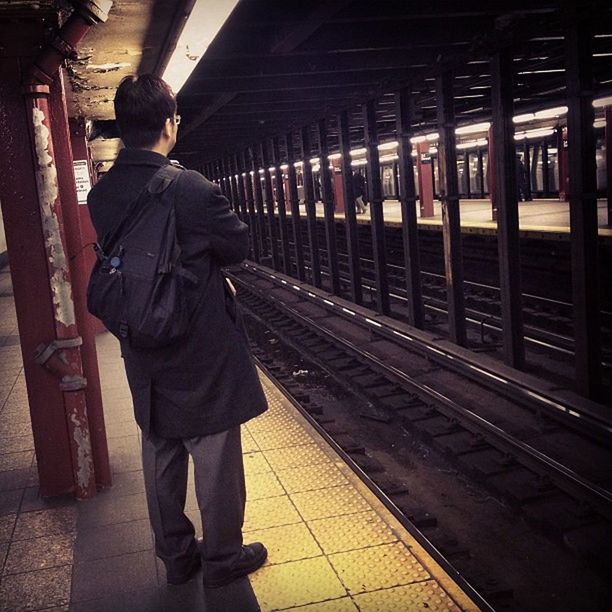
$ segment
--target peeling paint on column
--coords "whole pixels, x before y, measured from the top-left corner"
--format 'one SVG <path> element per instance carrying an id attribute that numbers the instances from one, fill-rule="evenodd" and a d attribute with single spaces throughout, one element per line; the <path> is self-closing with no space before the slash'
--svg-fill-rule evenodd
<path id="1" fill-rule="evenodd" d="M 93 463 L 90 437 L 87 426 L 80 421 L 76 413 L 72 412 L 70 419 L 73 425 L 72 434 L 77 455 L 76 457 L 77 463 L 75 472 L 77 481 L 76 483 L 78 488 L 83 491 L 87 489 L 91 479 L 92 479 Z"/>
<path id="2" fill-rule="evenodd" d="M 34 107 L 32 116 L 36 154 L 37 158 L 36 177 L 44 238 L 52 274 L 50 280 L 56 320 L 66 326 L 75 325 L 75 315 L 71 284 L 68 279 L 68 264 L 61 238 L 60 227 L 55 210 L 55 202 L 58 196 L 57 171 L 52 157 L 49 152 L 50 134 L 48 127 L 44 124 L 45 116 L 41 109 Z"/>

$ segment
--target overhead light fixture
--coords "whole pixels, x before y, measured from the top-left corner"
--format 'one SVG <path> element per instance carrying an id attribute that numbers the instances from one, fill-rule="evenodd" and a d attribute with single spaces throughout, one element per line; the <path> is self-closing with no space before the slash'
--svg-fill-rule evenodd
<path id="1" fill-rule="evenodd" d="M 367 154 L 367 149 L 365 148 L 359 148 L 350 151 L 350 156 L 353 157 L 354 157 Z"/>
<path id="2" fill-rule="evenodd" d="M 318 164 L 320 162 L 320 158 L 318 157 L 314 157 L 309 160 L 309 162 L 311 165 Z"/>
<path id="3" fill-rule="evenodd" d="M 392 154 L 388 154 L 386 155 L 380 156 L 379 160 L 380 162 L 393 161 L 399 159 L 397 154 L 393 153 Z"/>
<path id="4" fill-rule="evenodd" d="M 520 140 L 538 138 L 542 138 L 553 135 L 555 131 L 551 126 L 546 128 L 541 128 L 519 132 L 515 134 L 515 140 Z"/>
<path id="5" fill-rule="evenodd" d="M 534 113 L 534 119 L 538 119 L 553 118 L 563 115 L 567 114 L 568 110 L 568 106 L 558 106 L 560 107 L 555 107 L 538 111 Z"/>
<path id="6" fill-rule="evenodd" d="M 238 0 L 216 0 L 212 2 L 208 0 L 196 0 L 185 22 L 171 57 L 164 70 L 162 77 L 171 87 L 175 94 L 179 92 L 232 12 L 238 3 Z"/>
<path id="7" fill-rule="evenodd" d="M 332 161 L 333 160 L 339 159 L 343 156 L 339 153 L 336 153 L 328 155 L 328 160 Z"/>
<path id="8" fill-rule="evenodd" d="M 289 166 L 287 165 L 289 164 L 282 164 L 281 166 L 280 164 L 280 169 L 284 171 L 285 170 L 287 170 Z"/>
<path id="9" fill-rule="evenodd" d="M 303 166 L 303 162 L 302 161 L 298 161 L 294 163 L 294 167 L 297 168 L 301 167 Z"/>
<path id="10" fill-rule="evenodd" d="M 425 139 L 430 142 L 433 142 L 438 140 L 439 138 L 439 133 L 435 132 L 433 133 L 427 134 L 425 135 Z"/>
<path id="11" fill-rule="evenodd" d="M 527 122 L 532 121 L 534 118 L 534 113 L 530 112 L 532 113 L 526 113 L 514 116 L 512 120 L 515 124 Z"/>
<path id="12" fill-rule="evenodd" d="M 426 140 L 425 136 L 417 136 L 410 138 L 410 142 L 413 144 L 417 144 L 425 141 Z"/>
<path id="13" fill-rule="evenodd" d="M 397 148 L 398 144 L 398 141 L 391 141 L 389 142 L 383 143 L 379 145 L 378 146 L 378 150 L 381 151 L 393 150 L 393 149 Z"/>
<path id="14" fill-rule="evenodd" d="M 459 127 L 455 131 L 455 135 L 464 135 L 482 132 L 486 132 L 491 126 L 490 122 L 483 122 Z"/>
<path id="15" fill-rule="evenodd" d="M 612 96 L 608 96 L 608 97 L 599 98 L 593 100 L 593 107 L 597 108 L 601 108 L 603 107 L 612 105 Z"/>
<path id="16" fill-rule="evenodd" d="M 594 129 L 605 128 L 606 126 L 606 119 L 604 118 L 599 118 L 594 121 L 593 126 Z"/>
<path id="17" fill-rule="evenodd" d="M 482 146 L 486 146 L 488 143 L 487 139 L 481 138 L 482 139 L 477 139 L 464 142 L 457 144 L 456 147 L 459 150 L 463 150 L 476 147 Z"/>
<path id="18" fill-rule="evenodd" d="M 431 146 L 428 151 L 430 155 L 435 154 L 437 154 L 438 151 L 437 147 Z"/>

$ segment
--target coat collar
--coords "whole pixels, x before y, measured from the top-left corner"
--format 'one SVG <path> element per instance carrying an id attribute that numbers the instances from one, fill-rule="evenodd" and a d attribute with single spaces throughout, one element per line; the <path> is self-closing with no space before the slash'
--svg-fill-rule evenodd
<path id="1" fill-rule="evenodd" d="M 114 164 L 127 165 L 139 165 L 161 167 L 170 163 L 170 161 L 167 157 L 156 152 L 145 149 L 131 149 L 125 148 L 120 151 Z"/>

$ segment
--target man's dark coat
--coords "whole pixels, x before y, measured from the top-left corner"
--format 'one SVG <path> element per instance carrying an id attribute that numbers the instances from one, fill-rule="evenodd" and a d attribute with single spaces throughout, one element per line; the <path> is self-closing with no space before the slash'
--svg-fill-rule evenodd
<path id="1" fill-rule="evenodd" d="M 129 384 L 132 392 L 136 419 L 145 434 L 150 430 L 164 438 L 184 438 L 220 432 L 242 423 L 263 412 L 267 405 L 250 353 L 247 340 L 237 312 L 235 303 L 224 281 L 221 266 L 240 263 L 248 254 L 248 227 L 237 218 L 217 186 L 195 171 L 185 170 L 179 175 L 175 203 L 177 234 L 183 265 L 199 278 L 199 286 L 192 291 L 189 297 L 196 310 L 190 331 L 184 339 L 169 347 L 153 350 L 134 350 L 122 341 L 122 350 Z M 165 157 L 149 150 L 123 149 L 113 167 L 92 189 L 88 197 L 88 207 L 99 239 L 114 228 L 131 202 L 136 199 L 156 170 L 170 161 Z"/>

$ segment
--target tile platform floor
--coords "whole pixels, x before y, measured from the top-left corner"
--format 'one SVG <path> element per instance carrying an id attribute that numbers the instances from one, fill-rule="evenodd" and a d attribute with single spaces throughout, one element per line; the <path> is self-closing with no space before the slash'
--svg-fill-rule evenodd
<path id="1" fill-rule="evenodd" d="M 256 599 L 263 610 L 330 611 L 475 610 L 474 604 L 411 537 L 263 375 L 262 380 L 270 402 L 270 411 L 243 426 L 243 447 L 248 494 L 244 541 L 262 540 L 269 549 L 269 561 L 256 573 L 223 589 L 203 590 L 199 578 L 179 587 L 167 587 L 164 568 L 155 556 L 146 508 L 141 465 L 139 432 L 133 420 L 130 397 L 116 341 L 108 334 L 98 336 L 98 351 L 114 485 L 87 502 L 76 502 L 70 497 L 43 501 L 38 495 L 36 467 L 10 281 L 7 269 L 0 271 L 0 612 L 40 610 L 82 612 L 156 612 L 204 610 L 223 612 L 247 612 L 257 609 Z M 199 520 L 192 483 L 185 510 L 199 529 Z"/>

